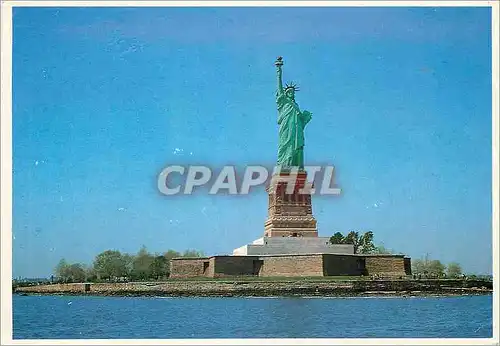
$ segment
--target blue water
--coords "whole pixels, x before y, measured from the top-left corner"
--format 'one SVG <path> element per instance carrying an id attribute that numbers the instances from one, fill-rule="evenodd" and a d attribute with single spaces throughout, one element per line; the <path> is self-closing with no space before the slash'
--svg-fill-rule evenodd
<path id="1" fill-rule="evenodd" d="M 330 338 L 393 337 L 409 338 L 414 337 L 492 337 L 492 296 L 432 297 L 400 298 L 180 298 L 49 296 L 13 296 L 14 339 L 62 338 L 67 339 L 86 338 L 267 338 L 305 338 L 326 337 Z"/>

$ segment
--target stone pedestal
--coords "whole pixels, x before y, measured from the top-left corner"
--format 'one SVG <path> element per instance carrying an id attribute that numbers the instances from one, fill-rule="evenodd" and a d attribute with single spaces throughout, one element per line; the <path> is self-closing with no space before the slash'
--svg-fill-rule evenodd
<path id="1" fill-rule="evenodd" d="M 299 190 L 303 189 L 307 181 L 307 173 L 304 171 L 293 173 L 282 172 L 278 175 L 273 176 L 272 181 L 267 190 L 269 196 L 268 217 L 265 223 L 265 228 L 264 237 L 318 237 L 316 221 L 312 214 L 311 194 L 307 193 L 300 193 Z M 293 184 L 293 180 L 296 180 L 292 191 L 287 190 L 287 184 Z"/>
<path id="2" fill-rule="evenodd" d="M 351 244 L 330 244 L 328 237 L 264 237 L 256 240 L 249 244 L 233 250 L 233 255 L 236 256 L 275 255 L 292 255 L 315 254 L 335 254 L 354 255 L 354 246 Z"/>

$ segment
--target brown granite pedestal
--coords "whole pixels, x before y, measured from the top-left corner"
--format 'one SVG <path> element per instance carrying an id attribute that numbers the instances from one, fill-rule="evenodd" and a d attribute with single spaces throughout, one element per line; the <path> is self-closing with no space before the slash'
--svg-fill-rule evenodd
<path id="1" fill-rule="evenodd" d="M 297 172 L 283 172 L 274 175 L 269 186 L 266 188 L 269 198 L 268 213 L 268 217 L 265 223 L 264 237 L 318 237 L 316 221 L 312 214 L 311 194 L 308 192 L 301 191 L 305 186 L 307 182 L 307 174 L 304 170 Z M 287 189 L 288 184 L 293 184 L 293 190 Z M 295 184 L 292 183 L 295 179 Z"/>

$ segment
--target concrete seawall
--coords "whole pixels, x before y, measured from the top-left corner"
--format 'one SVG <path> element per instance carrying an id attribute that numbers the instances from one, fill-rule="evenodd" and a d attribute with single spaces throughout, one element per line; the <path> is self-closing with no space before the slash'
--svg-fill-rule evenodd
<path id="1" fill-rule="evenodd" d="M 488 294 L 492 292 L 492 282 L 477 280 L 334 280 L 327 281 L 313 280 L 278 280 L 274 281 L 234 280 L 213 280 L 207 281 L 185 280 L 176 280 L 163 282 L 103 283 L 86 283 L 41 285 L 15 288 L 13 293 L 29 294 L 99 295 L 106 296 L 302 296 L 306 295 L 327 296 L 355 296 L 378 295 L 445 295 L 468 294 Z"/>

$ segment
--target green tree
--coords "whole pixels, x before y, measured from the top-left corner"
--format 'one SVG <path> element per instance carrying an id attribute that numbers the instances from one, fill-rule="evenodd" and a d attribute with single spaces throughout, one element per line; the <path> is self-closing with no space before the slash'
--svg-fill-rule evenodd
<path id="1" fill-rule="evenodd" d="M 354 247 L 354 253 L 357 254 L 360 246 L 360 240 L 359 233 L 355 231 L 350 231 L 345 238 L 344 241 L 345 244 L 352 244 Z"/>
<path id="2" fill-rule="evenodd" d="M 163 255 L 156 255 L 151 265 L 151 275 L 157 280 L 163 277 L 167 277 L 170 271 L 169 268 L 169 260 Z"/>
<path id="3" fill-rule="evenodd" d="M 139 251 L 136 256 L 135 255 L 133 259 L 132 264 L 131 278 L 135 280 L 143 280 L 148 279 L 152 277 L 152 264 L 154 260 L 154 256 L 151 255 L 147 250 L 144 245 Z"/>
<path id="4" fill-rule="evenodd" d="M 447 277 L 452 278 L 457 278 L 461 276 L 462 274 L 462 270 L 461 265 L 455 262 L 450 262 L 446 268 L 446 273 Z"/>
<path id="5" fill-rule="evenodd" d="M 169 262 L 172 258 L 181 257 L 181 254 L 178 252 L 174 250 L 169 249 L 168 251 L 164 253 L 164 256 Z"/>
<path id="6" fill-rule="evenodd" d="M 74 263 L 69 266 L 69 273 L 70 281 L 73 282 L 84 282 L 86 278 L 86 271 L 84 265 L 79 263 Z"/>
<path id="7" fill-rule="evenodd" d="M 122 255 L 122 259 L 125 265 L 125 272 L 126 272 L 125 276 L 130 277 L 131 277 L 133 269 L 134 256 L 127 253 L 123 254 Z"/>
<path id="8" fill-rule="evenodd" d="M 364 253 L 362 254 L 374 253 L 376 250 L 373 240 L 374 236 L 372 231 L 366 232 L 360 236 L 359 232 L 354 231 L 350 231 L 345 237 L 340 232 L 336 232 L 333 236 L 330 237 L 329 242 L 332 244 L 352 244 L 354 248 L 354 253 Z"/>
<path id="9" fill-rule="evenodd" d="M 87 275 L 86 274 L 86 270 L 84 265 L 79 263 L 69 264 L 65 259 L 61 259 L 54 271 L 56 276 L 59 281 L 66 282 L 82 282 L 86 279 Z"/>
<path id="10" fill-rule="evenodd" d="M 424 260 L 420 259 L 414 259 L 416 260 L 412 260 L 412 273 L 418 275 L 423 275 L 427 274 L 427 269 Z"/>
<path id="11" fill-rule="evenodd" d="M 385 248 L 386 247 L 382 244 L 379 245 L 374 247 L 373 252 L 371 253 L 378 254 L 390 254 L 393 252 L 389 249 Z"/>
<path id="12" fill-rule="evenodd" d="M 54 273 L 58 280 L 59 281 L 67 282 L 69 278 L 69 265 L 65 259 L 63 257 L 58 263 L 54 270 Z"/>
<path id="13" fill-rule="evenodd" d="M 423 275 L 433 277 L 443 277 L 445 273 L 445 266 L 438 260 L 430 260 L 427 253 L 424 259 L 416 259 L 412 261 L 412 273 L 419 275 Z"/>
<path id="14" fill-rule="evenodd" d="M 428 271 L 431 276 L 436 277 L 443 277 L 445 274 L 445 265 L 443 264 L 438 260 L 430 260 L 428 266 Z"/>
<path id="15" fill-rule="evenodd" d="M 115 279 L 121 277 L 127 276 L 127 257 L 121 254 L 120 251 L 114 250 L 107 250 L 97 255 L 94 261 L 93 266 L 95 272 L 98 278 L 103 279 Z"/>
<path id="16" fill-rule="evenodd" d="M 372 231 L 369 231 L 365 233 L 359 238 L 359 245 L 358 249 L 359 253 L 363 254 L 367 254 L 372 253 L 375 251 L 375 246 L 373 243 L 373 238 L 374 236 Z"/>
<path id="17" fill-rule="evenodd" d="M 186 249 L 182 255 L 182 257 L 204 257 L 204 253 L 201 251 L 194 250 L 190 250 L 188 249 L 187 251 Z"/>
<path id="18" fill-rule="evenodd" d="M 92 281 L 92 282 L 97 280 L 97 275 L 93 267 L 94 266 L 87 266 L 85 269 L 86 282 L 87 281 Z"/>
<path id="19" fill-rule="evenodd" d="M 341 232 L 337 232 L 332 236 L 330 237 L 329 242 L 332 244 L 343 244 L 344 242 L 344 237 Z"/>

